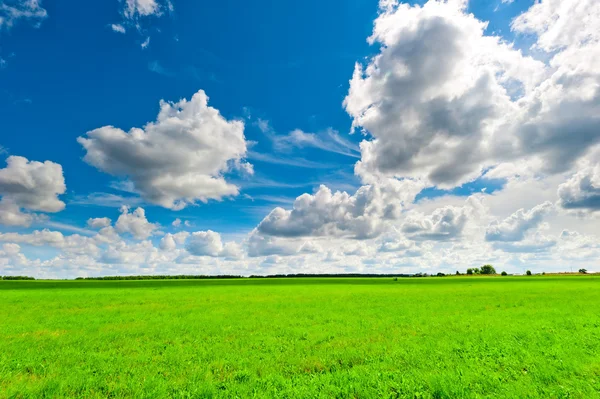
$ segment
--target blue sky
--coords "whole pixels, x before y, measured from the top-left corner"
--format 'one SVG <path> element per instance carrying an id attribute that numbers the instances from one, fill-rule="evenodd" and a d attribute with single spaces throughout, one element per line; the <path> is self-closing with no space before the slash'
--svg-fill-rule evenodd
<path id="1" fill-rule="evenodd" d="M 357 124 L 368 133 L 350 132 L 360 117 L 345 107 L 356 62 L 366 66 L 381 52 L 381 42 L 368 44 L 376 20 L 387 12 L 375 1 L 344 0 L 289 2 L 190 1 L 110 0 L 100 2 L 0 0 L 0 4 L 22 10 L 32 8 L 45 10 L 45 16 L 34 18 L 21 17 L 0 26 L 0 144 L 4 149 L 2 159 L 12 155 L 38 161 L 48 160 L 61 165 L 67 190 L 59 198 L 67 205 L 59 212 L 51 212 L 27 225 L 3 225 L 0 231 L 26 233 L 46 228 L 65 234 L 89 234 L 88 218 L 105 217 L 118 220 L 121 204 L 145 208 L 145 216 L 163 232 L 149 238 L 157 245 L 165 232 L 212 230 L 241 241 L 277 206 L 290 210 L 297 195 L 316 192 L 320 185 L 352 194 L 369 180 L 353 169 L 361 158 L 360 141 L 384 138 L 386 130 L 379 125 Z M 243 120 L 247 150 L 243 159 L 253 165 L 253 176 L 227 170 L 225 179 L 238 187 L 240 193 L 174 210 L 153 203 L 135 187 L 126 184 L 128 176 L 113 176 L 83 159 L 87 152 L 76 139 L 106 125 L 127 131 L 156 120 L 160 100 L 175 102 L 190 98 L 201 89 L 207 93 L 211 105 L 228 121 Z M 474 195 L 502 195 L 515 177 L 497 172 L 499 165 L 514 163 L 516 158 L 506 157 L 484 165 L 477 173 L 445 183 L 425 179 L 411 202 L 424 208 L 421 213 L 433 212 L 427 206 L 456 206 Z M 472 0 L 460 13 L 488 23 L 483 36 L 498 36 L 520 53 L 545 64 L 555 51 L 531 47 L 544 33 L 510 28 L 514 19 L 532 8 L 533 0 L 512 2 Z M 325 144 L 321 147 L 284 139 L 295 129 L 314 134 Z M 28 256 L 52 259 L 58 249 L 30 246 Z M 392 174 L 397 181 L 422 177 L 420 173 L 402 167 Z M 577 173 L 583 152 L 580 158 L 573 160 L 560 182 Z M 558 175 L 532 172 L 531 179 L 549 181 Z M 512 214 L 504 209 L 490 218 L 507 218 Z M 190 223 L 176 228 L 170 224 L 177 218 Z M 534 163 L 527 155 L 519 155 L 522 165 Z M 562 221 L 555 234 L 571 225 Z M 594 138 L 586 143 L 585 151 L 595 146 Z M 142 8 L 149 5 L 158 7 L 147 13 Z M 545 149 L 530 152 L 538 157 Z M 129 5 L 136 12 L 127 15 Z M 344 145 L 333 143 L 339 137 Z M 424 5 L 425 0 L 410 5 Z"/>
<path id="2" fill-rule="evenodd" d="M 92 211 L 75 199 L 97 192 L 128 195 L 110 188 L 114 179 L 81 162 L 83 152 L 75 138 L 96 127 L 112 125 L 127 129 L 141 126 L 154 119 L 161 99 L 173 101 L 188 97 L 199 89 L 206 90 L 212 104 L 227 118 L 246 119 L 246 137 L 256 143 L 255 150 L 272 154 L 270 143 L 254 123 L 259 118 L 268 121 L 276 134 L 284 134 L 298 128 L 311 133 L 333 128 L 345 135 L 350 131 L 351 120 L 342 106 L 354 65 L 378 49 L 366 42 L 378 11 L 377 1 L 236 2 L 180 2 L 171 15 L 143 20 L 143 34 L 134 29 L 124 35 L 111 31 L 110 24 L 121 21 L 120 3 L 107 1 L 91 5 L 79 2 L 43 3 L 50 17 L 36 29 L 21 23 L 3 34 L 1 51 L 7 62 L 0 75 L 2 109 L 1 114 L 2 145 L 9 154 L 19 154 L 31 159 L 48 159 L 62 164 L 68 185 L 67 199 L 76 201 L 55 219 L 80 226 Z M 257 199 L 267 196 L 290 200 L 320 184 L 338 184 L 343 188 L 360 185 L 353 175 L 354 158 L 307 148 L 300 157 L 322 164 L 322 169 L 291 167 L 255 161 L 256 178 L 267 181 L 267 187 L 254 187 L 261 182 L 250 183 L 243 192 Z M 222 230 L 250 229 L 265 216 L 267 201 L 258 199 L 237 204 L 227 200 L 180 211 L 175 217 L 192 219 L 198 228 L 212 228 L 217 222 Z M 507 31 L 511 18 L 524 8 L 521 3 L 504 5 L 499 2 L 478 1 L 470 3 L 469 10 L 490 19 L 490 29 Z M 170 223 L 174 214 L 157 207 L 147 210 L 160 223 Z M 139 47 L 146 37 L 152 38 L 147 50 Z M 346 137 L 357 144 L 362 138 L 356 134 Z M 99 213 L 117 216 L 119 212 L 102 209 Z M 293 187 L 277 187 L 278 182 Z M 467 184 L 464 193 L 472 191 Z"/>

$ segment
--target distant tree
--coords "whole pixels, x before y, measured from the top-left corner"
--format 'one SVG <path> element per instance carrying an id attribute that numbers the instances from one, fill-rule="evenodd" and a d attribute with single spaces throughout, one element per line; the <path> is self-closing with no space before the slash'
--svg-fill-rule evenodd
<path id="1" fill-rule="evenodd" d="M 508 275 L 507 272 L 503 271 L 502 271 L 501 275 L 503 276 L 507 276 Z"/>
<path id="2" fill-rule="evenodd" d="M 491 265 L 488 264 L 481 267 L 481 274 L 489 275 L 496 274 L 497 274 L 495 268 Z"/>
<path id="3" fill-rule="evenodd" d="M 473 275 L 473 270 L 472 268 L 468 268 L 466 272 L 467 275 Z"/>
<path id="4" fill-rule="evenodd" d="M 579 269 L 579 273 L 584 274 L 588 273 L 587 272 L 587 270 L 583 268 L 581 269 Z"/>
<path id="5" fill-rule="evenodd" d="M 446 275 L 444 273 L 440 272 L 438 272 L 437 275 L 437 277 L 443 277 Z"/>
<path id="6" fill-rule="evenodd" d="M 481 274 L 480 268 L 473 268 L 473 273 L 476 274 Z"/>
<path id="7" fill-rule="evenodd" d="M 531 276 L 532 274 L 533 273 L 529 270 L 527 270 L 526 273 L 526 275 Z"/>
<path id="8" fill-rule="evenodd" d="M 462 274 L 457 270 L 455 274 L 458 275 Z"/>

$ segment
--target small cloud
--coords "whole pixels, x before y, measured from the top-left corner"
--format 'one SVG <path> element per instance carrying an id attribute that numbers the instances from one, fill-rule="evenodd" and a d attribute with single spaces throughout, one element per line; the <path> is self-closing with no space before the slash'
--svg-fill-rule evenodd
<path id="1" fill-rule="evenodd" d="M 147 37 L 145 41 L 141 44 L 141 48 L 144 49 L 145 49 L 149 46 L 150 42 L 150 37 Z"/>
<path id="2" fill-rule="evenodd" d="M 115 32 L 123 34 L 127 33 L 126 32 L 126 30 L 124 26 L 120 24 L 111 24 L 111 29 Z"/>
<path id="3" fill-rule="evenodd" d="M 175 75 L 170 71 L 165 68 L 156 60 L 155 60 L 148 63 L 148 69 L 152 72 L 168 77 L 171 77 Z"/>

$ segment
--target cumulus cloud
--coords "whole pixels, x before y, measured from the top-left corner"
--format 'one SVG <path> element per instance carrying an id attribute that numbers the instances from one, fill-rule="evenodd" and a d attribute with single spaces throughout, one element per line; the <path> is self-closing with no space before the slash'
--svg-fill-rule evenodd
<path id="1" fill-rule="evenodd" d="M 127 132 L 112 126 L 106 126 L 88 132 L 85 137 L 79 137 L 78 142 L 86 149 L 85 161 L 102 171 L 112 175 L 128 178 L 136 191 L 147 201 L 177 211 L 198 201 L 204 202 L 238 194 L 238 187 L 226 181 L 224 174 L 235 169 L 250 173 L 253 167 L 243 161 L 247 150 L 247 143 L 244 136 L 244 124 L 240 121 L 229 121 L 222 117 L 215 108 L 208 106 L 208 98 L 202 89 L 188 101 L 184 99 L 176 103 L 161 102 L 157 121 L 148 123 L 143 129 L 134 128 Z"/>
<path id="2" fill-rule="evenodd" d="M 11 156 L 7 160 L 7 167 L 0 170 L 0 223 L 10 225 L 29 226 L 34 219 L 34 215 L 22 212 L 22 210 L 54 213 L 63 210 L 66 204 L 57 197 L 67 191 L 61 165 L 50 161 L 41 162 L 30 161 L 23 157 Z"/>
<path id="3" fill-rule="evenodd" d="M 157 14 L 160 12 L 160 6 L 157 0 L 125 0 L 125 7 L 123 12 L 125 17 L 129 18 L 133 18 L 141 16 L 147 16 Z"/>
<path id="4" fill-rule="evenodd" d="M 554 207 L 551 202 L 545 202 L 527 211 L 520 209 L 507 218 L 502 221 L 497 220 L 491 223 L 487 228 L 485 237 L 487 241 L 494 241 L 509 242 L 522 241 L 528 231 L 539 226 L 543 219 Z"/>
<path id="5" fill-rule="evenodd" d="M 578 171 L 566 182 L 560 185 L 558 189 L 559 203 L 563 208 L 568 209 L 596 211 L 600 211 L 600 163 L 594 166 L 590 166 Z"/>
<path id="6" fill-rule="evenodd" d="M 557 173 L 569 170 L 600 138 L 597 129 L 600 119 L 600 75 L 596 72 L 600 46 L 600 5 L 593 0 L 541 1 L 513 21 L 512 28 L 517 32 L 532 33 L 537 36 L 535 47 L 548 53 L 550 61 L 546 63 L 527 57 L 499 37 L 484 34 L 487 24 L 466 13 L 465 2 L 445 2 L 430 0 L 423 6 L 384 1 L 369 42 L 381 44 L 380 53 L 371 58 L 366 66 L 357 65 L 344 106 L 353 119 L 353 126 L 363 131 L 370 138 L 362 142 L 360 168 L 371 172 L 394 176 L 424 178 L 440 188 L 453 187 L 474 179 L 490 166 L 522 159 L 528 160 L 542 173 Z"/>
<path id="7" fill-rule="evenodd" d="M 374 31 L 368 42 L 381 44 L 380 53 L 372 58 L 366 68 L 357 63 L 344 106 L 353 119 L 353 125 L 371 135 L 374 139 L 361 142 L 362 163 L 364 168 L 389 175 L 426 178 L 437 186 L 453 186 L 477 177 L 491 155 L 486 143 L 493 134 L 498 118 L 512 110 L 513 106 L 503 84 L 511 80 L 516 80 L 528 87 L 537 79 L 544 65 L 524 56 L 497 37 L 484 35 L 485 24 L 466 12 L 463 3 L 430 1 L 423 6 L 411 6 L 393 1 L 382 2 L 382 12 L 375 22 Z"/>
<path id="8" fill-rule="evenodd" d="M 471 196 L 463 207 L 447 206 L 434 210 L 431 214 L 427 215 L 417 212 L 410 213 L 402 225 L 401 230 L 409 239 L 420 241 L 453 241 L 461 238 L 467 224 L 471 220 L 478 219 L 483 212 L 483 206 L 478 198 Z"/>
<path id="9" fill-rule="evenodd" d="M 41 0 L 7 0 L 0 3 L 0 28 L 11 29 L 19 20 L 26 20 L 31 22 L 35 27 L 39 27 L 42 21 L 48 17 L 47 12 L 41 5 Z"/>
<path id="10" fill-rule="evenodd" d="M 151 236 L 158 227 L 158 224 L 151 223 L 147 220 L 144 208 L 139 207 L 129 213 L 129 207 L 123 206 L 121 209 L 121 214 L 117 220 L 115 228 L 120 234 L 127 233 L 131 234 L 135 239 L 142 240 L 146 239 Z"/>
<path id="11" fill-rule="evenodd" d="M 334 193 L 328 187 L 321 185 L 319 189 L 314 195 L 308 194 L 303 194 L 296 199 L 291 210 L 286 210 L 280 207 L 275 208 L 269 215 L 262 220 L 257 229 L 260 234 L 284 237 L 324 236 L 349 237 L 363 239 L 379 236 L 385 227 L 386 221 L 398 218 L 404 204 L 412 202 L 422 187 L 421 183 L 410 180 L 401 181 L 395 180 L 390 180 L 383 184 L 373 184 L 360 187 L 354 195 L 338 191 Z"/>
<path id="12" fill-rule="evenodd" d="M 197 256 L 224 257 L 231 257 L 236 258 L 241 256 L 242 252 L 238 244 L 234 242 L 228 242 L 223 244 L 220 234 L 210 230 L 206 231 L 201 231 L 192 233 L 186 243 L 186 250 L 191 254 Z"/>
<path id="13" fill-rule="evenodd" d="M 111 219 L 106 217 L 101 217 L 103 218 L 92 218 L 88 219 L 87 224 L 90 227 L 95 229 L 99 229 L 110 226 L 111 224 Z"/>

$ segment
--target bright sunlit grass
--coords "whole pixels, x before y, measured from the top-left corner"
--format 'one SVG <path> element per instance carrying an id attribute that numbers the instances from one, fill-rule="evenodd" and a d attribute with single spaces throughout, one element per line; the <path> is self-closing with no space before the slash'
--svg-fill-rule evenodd
<path id="1" fill-rule="evenodd" d="M 321 398 L 461 398 L 501 397 L 514 398 L 600 398 L 600 278 L 587 276 L 575 277 L 535 276 L 531 277 L 463 277 L 394 279 L 301 279 L 169 281 L 72 281 L 68 282 L 12 281 L 0 282 L 0 397 L 22 398 L 123 397 L 166 398 L 224 397 Z"/>

